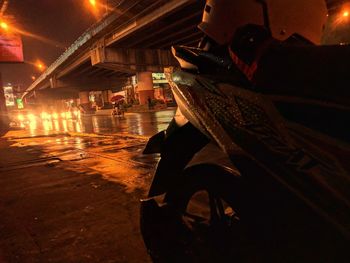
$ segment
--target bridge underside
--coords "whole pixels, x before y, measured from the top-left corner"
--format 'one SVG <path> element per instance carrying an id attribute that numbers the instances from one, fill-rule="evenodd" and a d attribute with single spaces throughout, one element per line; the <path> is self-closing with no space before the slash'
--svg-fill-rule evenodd
<path id="1" fill-rule="evenodd" d="M 162 72 L 164 67 L 178 65 L 170 53 L 170 46 L 175 45 L 181 45 L 196 46 L 203 35 L 197 27 L 202 18 L 202 14 L 206 0 L 114 0 L 117 8 L 111 13 L 81 36 L 75 44 L 66 52 L 69 56 L 55 65 L 52 70 L 45 74 L 29 88 L 28 93 L 35 90 L 52 89 L 46 93 L 64 93 L 65 89 L 82 91 L 91 90 L 120 89 L 128 80 L 132 76 L 140 72 Z M 329 12 L 333 12 L 345 1 L 337 0 L 327 0 Z M 79 39 L 83 41 L 80 46 Z M 63 59 L 66 54 L 62 54 Z"/>
<path id="2" fill-rule="evenodd" d="M 60 97 L 73 97 L 80 91 L 103 90 L 119 90 L 129 82 L 130 77 L 140 72 L 163 72 L 165 67 L 178 65 L 170 52 L 170 46 L 175 45 L 197 45 L 202 35 L 197 26 L 201 21 L 205 0 L 172 0 L 168 1 L 160 0 L 131 0 L 121 1 L 124 5 L 112 14 L 117 18 L 102 32 L 100 37 L 97 33 L 94 41 L 80 47 L 73 53 L 71 58 L 60 65 L 41 82 L 28 90 L 36 90 L 51 96 Z M 108 21 L 108 17 L 104 19 Z"/>

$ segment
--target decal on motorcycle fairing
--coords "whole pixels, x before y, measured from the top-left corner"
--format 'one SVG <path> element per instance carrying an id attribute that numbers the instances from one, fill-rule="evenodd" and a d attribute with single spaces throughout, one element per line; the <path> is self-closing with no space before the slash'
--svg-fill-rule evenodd
<path id="1" fill-rule="evenodd" d="M 272 104 L 261 95 L 229 84 L 215 82 L 209 78 L 180 71 L 173 74 L 175 81 L 173 81 L 168 71 L 169 83 L 179 98 L 185 101 L 190 109 L 198 119 L 200 124 L 206 129 L 226 153 L 236 152 L 238 147 L 268 170 L 278 180 L 285 184 L 313 207 L 334 223 L 348 235 L 350 231 L 350 216 L 348 212 L 350 207 L 350 199 L 349 192 L 344 189 L 350 189 L 348 177 L 343 176 L 347 174 L 337 159 L 321 150 L 312 153 L 306 144 L 301 146 L 290 136 L 283 120 Z M 331 184 L 326 184 L 331 181 Z"/>

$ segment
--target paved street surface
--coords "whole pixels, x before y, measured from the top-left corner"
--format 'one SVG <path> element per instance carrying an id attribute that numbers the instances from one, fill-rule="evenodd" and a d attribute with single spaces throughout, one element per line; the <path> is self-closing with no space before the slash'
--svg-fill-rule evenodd
<path id="1" fill-rule="evenodd" d="M 42 121 L 35 118 L 18 124 L 25 128 L 8 132 L 0 140 L 0 262 L 151 262 L 143 243 L 139 228 L 139 199 L 145 196 L 151 179 L 151 175 L 157 160 L 157 156 L 142 156 L 142 150 L 149 136 L 165 128 L 175 113 L 170 111 L 136 114 L 126 114 L 124 118 L 105 116 L 91 116 L 72 119 Z"/>
<path id="2" fill-rule="evenodd" d="M 116 133 L 121 134 L 132 134 L 150 136 L 160 131 L 165 129 L 175 113 L 175 109 L 158 111 L 139 113 L 126 113 L 124 117 L 115 117 L 108 115 L 103 116 L 91 115 L 80 116 L 79 112 L 64 112 L 35 114 L 30 112 L 19 113 L 15 113 L 11 115 L 12 120 L 15 125 L 26 129 L 31 136 L 35 136 L 39 132 L 48 135 L 60 132 L 70 132 L 104 134 L 112 134 Z"/>

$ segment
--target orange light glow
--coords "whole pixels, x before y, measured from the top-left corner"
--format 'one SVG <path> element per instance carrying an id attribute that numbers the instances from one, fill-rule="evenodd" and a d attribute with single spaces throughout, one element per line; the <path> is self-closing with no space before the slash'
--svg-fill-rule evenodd
<path id="1" fill-rule="evenodd" d="M 46 66 L 44 65 L 45 64 L 39 61 L 37 61 L 35 65 L 39 70 L 40 71 L 44 71 L 46 68 Z"/>
<path id="2" fill-rule="evenodd" d="M 96 7 L 96 3 L 97 5 L 96 0 L 89 0 L 90 4 L 94 7 Z"/>
<path id="3" fill-rule="evenodd" d="M 81 115 L 79 110 L 76 110 L 73 112 L 74 116 L 79 118 L 80 116 Z"/>
<path id="4" fill-rule="evenodd" d="M 29 121 L 34 122 L 32 121 L 36 121 L 36 118 L 34 114 L 28 114 L 28 116 L 27 116 L 29 120 Z"/>
<path id="5" fill-rule="evenodd" d="M 72 115 L 70 111 L 67 111 L 65 114 L 65 115 L 67 119 L 71 119 L 72 117 Z"/>
<path id="6" fill-rule="evenodd" d="M 62 123 L 64 132 L 67 132 L 68 130 L 67 124 L 67 120 L 63 119 L 65 120 L 62 120 Z"/>
<path id="7" fill-rule="evenodd" d="M 41 118 L 44 120 L 50 120 L 51 119 L 51 115 L 45 112 L 42 112 L 41 114 Z"/>
<path id="8" fill-rule="evenodd" d="M 62 44 L 54 40 L 52 40 L 46 37 L 29 32 L 19 28 L 12 25 L 10 26 L 4 21 L 0 21 L 0 28 L 6 31 L 11 31 L 11 33 L 19 34 L 20 35 L 25 36 L 38 40 L 42 42 L 64 50 L 66 48 L 65 45 Z"/>
<path id="9" fill-rule="evenodd" d="M 106 1 L 96 0 L 88 0 L 90 1 L 86 1 L 86 6 L 89 11 L 90 12 L 94 15 L 97 20 L 101 19 L 104 15 L 113 11 L 114 11 L 114 8 L 109 7 L 106 3 Z"/>
<path id="10" fill-rule="evenodd" d="M 3 30 L 8 31 L 9 29 L 9 27 L 7 23 L 3 21 L 1 23 L 0 21 L 0 26 Z"/>
<path id="11" fill-rule="evenodd" d="M 347 3 L 343 5 L 339 10 L 333 17 L 331 26 L 334 28 L 336 28 L 340 26 L 348 25 L 350 21 L 350 3 Z"/>
<path id="12" fill-rule="evenodd" d="M 21 113 L 19 116 L 18 114 L 18 120 L 23 122 L 24 121 L 24 117 Z"/>
<path id="13" fill-rule="evenodd" d="M 59 117 L 57 113 L 53 113 L 52 115 L 53 119 L 58 119 L 58 117 Z"/>

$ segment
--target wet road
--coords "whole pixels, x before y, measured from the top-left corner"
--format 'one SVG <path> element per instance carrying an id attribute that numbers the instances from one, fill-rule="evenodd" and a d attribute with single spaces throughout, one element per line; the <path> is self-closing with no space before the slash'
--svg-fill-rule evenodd
<path id="1" fill-rule="evenodd" d="M 0 138 L 0 151 L 8 154 L 0 154 L 0 215 L 0 232 L 9 234 L 0 236 L 0 262 L 150 262 L 139 229 L 139 200 L 146 196 L 159 155 L 142 155 L 148 137 L 166 128 L 174 115 L 175 109 L 166 111 L 139 113 L 128 113 L 123 117 L 101 116 L 79 116 L 79 114 L 50 114 L 17 113 L 12 115 L 13 125 L 22 128 L 12 130 Z"/>
<path id="2" fill-rule="evenodd" d="M 42 113 L 39 115 L 28 112 L 12 114 L 11 118 L 14 125 L 24 128 L 30 132 L 31 136 L 35 136 L 39 133 L 43 132 L 47 135 L 63 132 L 91 133 L 102 134 L 129 134 L 151 136 L 160 131 L 165 129 L 175 113 L 175 109 L 162 111 L 138 113 L 126 113 L 124 117 L 91 115 L 83 116 L 78 113 L 52 113 L 54 114 Z"/>
<path id="3" fill-rule="evenodd" d="M 21 129 L 14 129 L 0 138 L 0 152 L 8 152 L 0 157 L 0 232 L 9 234 L 0 236 L 0 262 L 150 262 L 139 231 L 139 200 L 146 196 L 152 177 L 155 165 L 159 159 L 158 155 L 142 155 L 148 137 L 166 128 L 174 115 L 175 109 L 160 112 L 128 113 L 123 117 L 103 116 L 82 116 L 72 113 L 43 113 L 38 115 L 28 112 L 12 113 L 13 126 Z"/>
<path id="4" fill-rule="evenodd" d="M 149 184 L 151 171 L 158 159 L 157 156 L 142 155 L 142 152 L 149 137 L 166 128 L 174 114 L 176 110 L 164 110 L 166 111 L 135 113 L 126 113 L 124 117 L 94 115 L 84 116 L 77 114 L 60 113 L 35 115 L 30 112 L 12 115 L 12 119 L 17 127 L 22 127 L 16 132 L 12 132 L 10 138 L 17 142 L 12 146 L 19 147 L 29 147 L 33 150 L 40 148 L 39 154 L 41 158 L 58 158 L 62 161 L 77 162 L 79 166 L 72 169 L 80 172 L 83 166 L 100 174 L 107 180 L 117 182 L 125 186 L 129 191 L 136 188 L 146 192 Z"/>
<path id="5" fill-rule="evenodd" d="M 0 152 L 5 154 L 0 154 L 0 262 L 73 262 L 146 262 L 150 262 L 139 231 L 139 200 L 145 196 L 152 177 L 152 172 L 158 157 L 154 155 L 146 156 L 141 153 L 148 138 L 141 136 L 135 136 L 119 134 L 107 135 L 58 133 L 49 135 L 41 134 L 39 130 L 30 130 L 35 136 L 29 135 L 29 130 L 24 129 L 10 132 L 0 139 Z"/>

